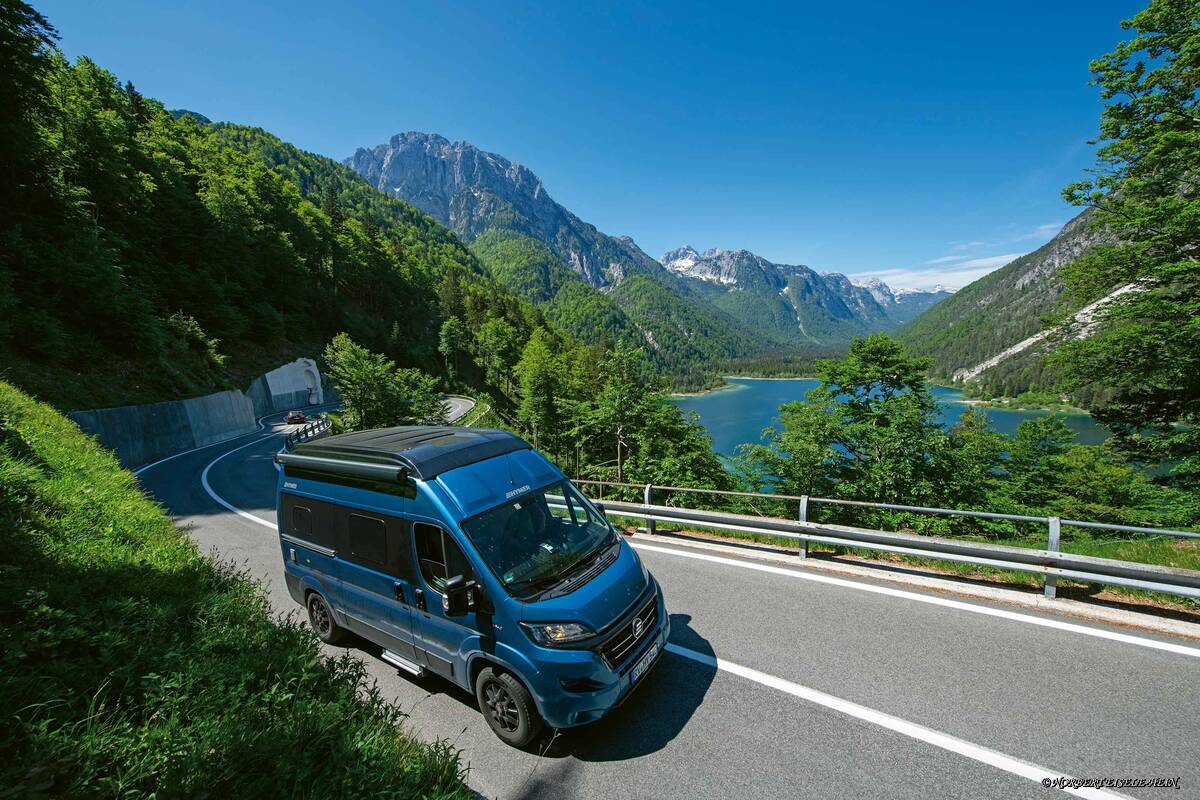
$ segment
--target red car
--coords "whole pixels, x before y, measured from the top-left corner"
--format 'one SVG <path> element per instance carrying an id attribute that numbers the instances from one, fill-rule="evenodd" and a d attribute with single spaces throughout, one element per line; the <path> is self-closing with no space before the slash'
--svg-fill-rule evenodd
<path id="1" fill-rule="evenodd" d="M 306 416 L 303 411 L 296 410 L 288 412 L 286 416 L 286 423 L 290 424 L 297 423 L 305 423 L 307 420 Z"/>

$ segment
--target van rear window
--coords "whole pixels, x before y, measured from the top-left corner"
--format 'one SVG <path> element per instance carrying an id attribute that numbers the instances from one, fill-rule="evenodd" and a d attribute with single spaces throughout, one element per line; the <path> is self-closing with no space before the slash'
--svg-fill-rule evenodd
<path id="1" fill-rule="evenodd" d="M 382 567 L 387 564 L 387 549 L 386 526 L 383 520 L 350 513 L 347 527 L 349 555 L 355 560 Z"/>

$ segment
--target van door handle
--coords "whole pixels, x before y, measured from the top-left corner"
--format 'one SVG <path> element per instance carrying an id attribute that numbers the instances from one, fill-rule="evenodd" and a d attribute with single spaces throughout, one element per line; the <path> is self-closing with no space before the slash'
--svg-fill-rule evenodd
<path id="1" fill-rule="evenodd" d="M 394 582 L 394 596 L 396 600 L 402 603 L 406 602 L 403 582 Z"/>
<path id="2" fill-rule="evenodd" d="M 422 610 L 426 610 L 426 604 L 423 590 L 420 588 L 415 588 L 414 590 L 415 604 L 418 609 Z"/>

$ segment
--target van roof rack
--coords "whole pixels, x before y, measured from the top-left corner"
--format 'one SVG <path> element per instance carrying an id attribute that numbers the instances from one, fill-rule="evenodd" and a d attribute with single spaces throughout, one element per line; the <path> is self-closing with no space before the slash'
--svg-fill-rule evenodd
<path id="1" fill-rule="evenodd" d="M 275 460 L 283 465 L 366 478 L 399 481 L 410 475 L 422 480 L 429 480 L 444 472 L 497 456 L 532 448 L 524 439 L 506 430 L 449 426 L 400 426 L 346 433 L 299 444 L 292 451 L 278 453 Z"/>

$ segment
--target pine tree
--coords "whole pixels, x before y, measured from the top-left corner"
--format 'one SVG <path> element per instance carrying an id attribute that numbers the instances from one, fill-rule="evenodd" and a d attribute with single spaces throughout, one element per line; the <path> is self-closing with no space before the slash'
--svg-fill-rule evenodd
<path id="1" fill-rule="evenodd" d="M 1149 7 L 1122 25 L 1135 35 L 1090 65 L 1106 105 L 1101 115 L 1098 177 L 1069 186 L 1063 193 L 1070 201 L 1095 208 L 1093 224 L 1112 230 L 1119 244 L 1103 248 L 1066 268 L 1068 289 L 1077 303 L 1095 299 L 1122 285 L 1137 287 L 1104 310 L 1099 325 L 1088 338 L 1066 343 L 1056 355 L 1070 389 L 1078 392 L 1112 386 L 1112 394 L 1092 413 L 1113 431 L 1111 445 L 1140 460 L 1171 463 L 1174 479 L 1182 485 L 1200 487 L 1200 180 L 1200 60 L 1200 3 L 1195 0 L 1152 0 Z"/>

